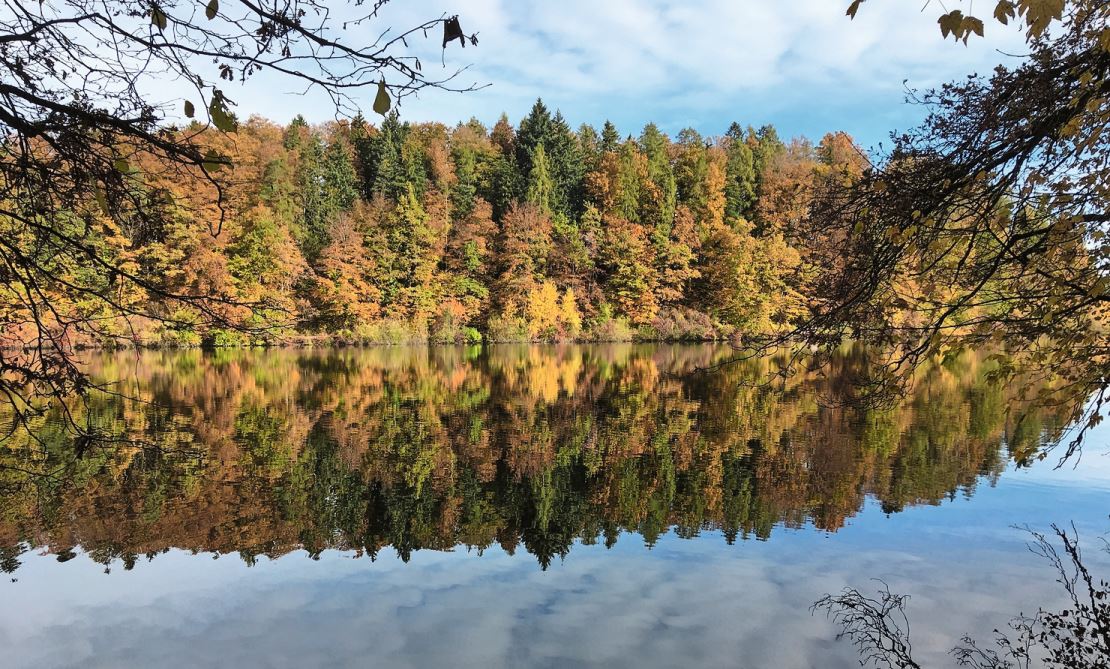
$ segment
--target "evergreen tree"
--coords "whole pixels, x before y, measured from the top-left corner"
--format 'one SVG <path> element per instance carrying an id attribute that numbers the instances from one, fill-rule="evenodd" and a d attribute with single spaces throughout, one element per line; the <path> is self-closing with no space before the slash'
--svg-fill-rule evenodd
<path id="1" fill-rule="evenodd" d="M 725 193 L 726 199 L 725 215 L 730 220 L 744 217 L 754 204 L 756 192 L 757 178 L 754 156 L 751 146 L 747 143 L 743 129 L 734 121 L 726 134 L 726 152 L 727 156 Z"/>
<path id="2" fill-rule="evenodd" d="M 656 202 L 652 203 L 655 211 L 652 221 L 643 221 L 658 229 L 661 235 L 668 235 L 677 202 L 677 184 L 668 153 L 668 138 L 662 134 L 654 123 L 648 123 L 642 131 L 639 142 L 640 147 L 647 159 L 648 177 L 654 185 L 653 195 Z"/>
<path id="3" fill-rule="evenodd" d="M 300 230 L 300 241 L 305 256 L 311 263 L 328 242 L 327 232 L 329 227 L 339 214 L 350 209 L 358 196 L 357 179 L 348 148 L 339 135 L 325 147 L 320 138 L 314 132 L 305 141 L 301 148 L 297 182 L 302 201 L 302 212 Z"/>
<path id="4" fill-rule="evenodd" d="M 268 162 L 263 169 L 262 178 L 259 194 L 261 201 L 270 208 L 279 219 L 287 225 L 293 225 L 296 218 L 296 203 L 294 177 L 287 158 L 281 156 Z"/>
<path id="5" fill-rule="evenodd" d="M 478 161 L 477 153 L 469 147 L 453 147 L 452 154 L 456 177 L 456 184 L 451 193 L 452 213 L 452 219 L 459 220 L 465 218 L 473 209 L 479 186 Z"/>
<path id="6" fill-rule="evenodd" d="M 196 211 L 183 206 L 157 230 L 119 231 L 101 241 L 152 274 L 165 274 L 168 288 L 280 306 L 284 312 L 253 308 L 250 324 L 296 318 L 332 332 L 388 318 L 414 325 L 489 327 L 491 316 L 515 319 L 508 330 L 527 333 L 528 304 L 545 314 L 535 336 L 561 337 L 580 330 L 570 312 L 588 317 L 587 333 L 605 336 L 613 315 L 679 335 L 689 323 L 712 335 L 714 318 L 749 333 L 774 330 L 792 321 L 819 272 L 832 265 L 838 241 L 811 226 L 812 198 L 822 188 L 844 187 L 861 178 L 867 162 L 846 134 L 828 134 L 817 148 L 800 139 L 785 147 L 772 127 L 742 130 L 735 122 L 718 142 L 708 141 L 692 129 L 683 130 L 673 143 L 655 124 L 647 124 L 636 139 L 621 140 L 609 121 L 600 133 L 587 124 L 572 133 L 564 118 L 537 101 L 516 132 L 503 115 L 489 132 L 475 119 L 451 129 L 432 123 L 409 125 L 392 112 L 376 130 L 358 116 L 350 123 L 313 128 L 300 116 L 283 128 L 256 119 L 243 124 L 237 136 L 201 135 L 216 150 L 233 158 L 233 169 L 221 171 L 230 233 L 212 244 L 201 233 L 205 223 Z M 181 202 L 189 202 L 191 184 L 170 184 L 166 188 Z M 556 300 L 546 282 L 552 283 L 563 297 Z"/>
<path id="7" fill-rule="evenodd" d="M 691 128 L 685 128 L 678 135 L 677 159 L 674 168 L 680 200 L 696 209 L 698 204 L 704 200 L 704 183 L 708 165 L 707 148 L 702 139 L 701 135 Z"/>
<path id="8" fill-rule="evenodd" d="M 308 124 L 306 120 L 301 114 L 297 114 L 290 123 L 283 135 L 283 147 L 288 151 L 293 151 L 298 150 L 301 146 L 305 137 L 309 130 Z"/>
<path id="9" fill-rule="evenodd" d="M 400 285 L 395 304 L 397 315 L 404 318 L 412 318 L 430 314 L 434 305 L 434 296 L 430 293 L 433 269 L 439 260 L 431 258 L 429 253 L 435 246 L 435 235 L 429 224 L 429 216 L 419 199 L 412 184 L 407 184 L 405 193 L 396 206 L 393 219 L 394 231 L 392 237 L 400 268 Z"/>
<path id="10" fill-rule="evenodd" d="M 311 133 L 300 142 L 296 177 L 297 191 L 300 197 L 300 211 L 296 227 L 297 237 L 305 257 L 312 262 L 327 242 L 327 229 L 329 212 L 323 170 L 324 148 L 320 139 L 315 133 Z"/>
<path id="11" fill-rule="evenodd" d="M 340 212 L 350 210 L 359 194 L 357 186 L 357 175 L 352 161 L 350 148 L 346 141 L 340 136 L 335 136 L 328 145 L 323 158 L 323 176 L 327 199 L 328 215 L 333 216 Z"/>
<path id="12" fill-rule="evenodd" d="M 584 170 L 588 172 L 596 169 L 597 165 L 602 153 L 601 146 L 601 139 L 597 131 L 593 126 L 583 123 L 579 128 L 577 133 L 578 151 L 581 158 Z"/>
<path id="13" fill-rule="evenodd" d="M 549 126 L 548 132 L 543 144 L 549 162 L 553 183 L 552 210 L 569 218 L 575 218 L 582 208 L 582 183 L 585 172 L 582 156 L 579 150 L 577 139 L 560 112 L 557 111 Z"/>
<path id="14" fill-rule="evenodd" d="M 749 127 L 747 140 L 753 155 L 753 166 L 756 182 L 755 188 L 757 197 L 762 197 L 764 176 L 778 157 L 785 152 L 786 148 L 773 125 L 767 124 L 754 131 Z"/>
<path id="15" fill-rule="evenodd" d="M 653 194 L 648 187 L 649 176 L 647 161 L 634 142 L 628 141 L 621 145 L 617 176 L 616 189 L 613 199 L 615 211 L 626 220 L 638 223 L 642 222 L 640 213 L 645 200 Z"/>
<path id="16" fill-rule="evenodd" d="M 367 155 L 372 167 L 367 167 L 367 173 L 372 178 L 364 186 L 363 190 L 368 199 L 375 194 L 381 194 L 395 201 L 404 195 L 406 188 L 406 174 L 402 159 L 402 148 L 409 133 L 409 126 L 400 122 L 398 112 L 392 111 L 384 120 L 379 132 L 370 138 Z"/>
<path id="17" fill-rule="evenodd" d="M 499 154 L 488 163 L 486 169 L 486 177 L 483 181 L 484 187 L 481 191 L 481 195 L 492 205 L 494 221 L 501 221 L 517 200 L 522 189 L 520 174 L 516 168 L 515 162 L 510 158 Z"/>
<path id="18" fill-rule="evenodd" d="M 600 148 L 603 153 L 616 151 L 621 142 L 619 133 L 615 125 L 608 120 L 604 122 L 601 138 Z"/>
<path id="19" fill-rule="evenodd" d="M 515 154 L 520 175 L 529 175 L 532 169 L 533 154 L 537 146 L 548 143 L 552 135 L 552 116 L 541 99 L 537 99 L 527 116 L 520 123 L 515 138 Z"/>
<path id="20" fill-rule="evenodd" d="M 400 169 L 402 182 L 405 187 L 412 187 L 417 198 L 422 198 L 428 186 L 430 171 L 428 163 L 428 151 L 421 138 L 414 130 L 406 125 L 406 131 L 401 147 L 401 162 Z M 403 191 L 397 198 L 403 197 Z"/>
<path id="21" fill-rule="evenodd" d="M 378 163 L 377 144 L 374 140 L 377 131 L 370 126 L 359 112 L 352 122 L 349 138 L 353 154 L 356 173 L 358 177 L 358 189 L 361 196 L 365 199 L 370 199 L 373 194 L 372 188 Z"/>

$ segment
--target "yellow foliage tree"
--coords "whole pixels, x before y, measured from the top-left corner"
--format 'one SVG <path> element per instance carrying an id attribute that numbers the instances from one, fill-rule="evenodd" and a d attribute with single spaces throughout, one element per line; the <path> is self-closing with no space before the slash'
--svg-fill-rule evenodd
<path id="1" fill-rule="evenodd" d="M 565 335 L 569 337 L 574 337 L 580 332 L 582 320 L 576 304 L 576 297 L 572 288 L 567 288 L 563 294 L 559 311 L 559 316 Z"/>
<path id="2" fill-rule="evenodd" d="M 561 311 L 559 301 L 558 291 L 554 283 L 550 281 L 544 281 L 538 286 L 529 291 L 526 309 L 531 335 L 536 338 L 552 339 L 558 332 Z"/>

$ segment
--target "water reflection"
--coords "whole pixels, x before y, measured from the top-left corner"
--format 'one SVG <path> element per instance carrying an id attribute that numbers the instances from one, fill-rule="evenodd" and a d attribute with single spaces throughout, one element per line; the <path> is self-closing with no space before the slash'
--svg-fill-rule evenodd
<path id="1" fill-rule="evenodd" d="M 830 368 L 792 376 L 783 387 L 761 384 L 778 363 L 772 358 L 732 365 L 712 374 L 689 374 L 730 355 L 727 348 L 611 345 L 580 347 L 396 348 L 296 351 L 149 352 L 96 356 L 88 362 L 98 378 L 120 379 L 119 396 L 97 395 L 87 409 L 74 404 L 78 418 L 126 441 L 77 455 L 56 414 L 43 418 L 34 433 L 0 452 L 0 567 L 11 573 L 29 548 L 46 550 L 65 562 L 81 549 L 109 568 L 178 548 L 197 552 L 238 553 L 246 563 L 304 548 L 313 556 L 333 547 L 373 557 L 390 547 L 405 561 L 417 550 L 484 549 L 497 544 L 510 553 L 524 549 L 545 568 L 577 543 L 614 545 L 622 533 L 633 532 L 650 548 L 668 531 L 686 539 L 712 528 L 727 540 L 771 537 L 777 526 L 837 530 L 872 497 L 888 512 L 972 494 L 983 477 L 994 480 L 1010 458 L 1024 459 L 1059 430 L 1063 416 L 1013 405 L 1013 390 L 990 381 L 988 358 L 966 353 L 921 371 L 913 396 L 891 409 L 849 408 L 838 402 L 867 363 L 863 350 L 846 350 Z"/>

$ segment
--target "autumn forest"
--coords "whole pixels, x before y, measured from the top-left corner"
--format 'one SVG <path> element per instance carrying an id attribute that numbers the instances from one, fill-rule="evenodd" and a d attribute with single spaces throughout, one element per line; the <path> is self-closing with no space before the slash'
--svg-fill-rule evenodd
<path id="1" fill-rule="evenodd" d="M 299 115 L 286 128 L 254 116 L 228 134 L 193 126 L 178 131 L 209 148 L 205 173 L 162 173 L 140 155 L 120 153 L 116 168 L 144 184 L 137 196 L 170 202 L 158 220 L 140 219 L 131 230 L 127 215 L 107 216 L 95 202 L 77 205 L 64 224 L 87 236 L 125 272 L 154 279 L 166 294 L 204 296 L 206 304 L 195 306 L 122 282 L 114 301 L 89 300 L 84 293 L 112 294 L 112 276 L 92 273 L 59 257 L 51 271 L 61 307 L 97 324 L 78 344 L 228 345 L 337 338 L 357 342 L 716 340 L 779 332 L 807 313 L 821 235 L 805 228 L 810 194 L 816 186 L 850 181 L 867 167 L 866 157 L 844 133 L 827 134 L 816 146 L 806 139 L 782 140 L 771 125 L 755 129 L 734 123 L 722 137 L 709 137 L 687 128 L 671 139 L 651 123 L 632 136 L 611 125 L 573 129 L 539 100 L 515 128 L 505 115 L 489 130 L 476 120 L 454 126 L 404 123 L 394 111 L 375 125 L 362 118 L 310 127 Z M 16 323 L 20 309 L 2 309 Z"/>

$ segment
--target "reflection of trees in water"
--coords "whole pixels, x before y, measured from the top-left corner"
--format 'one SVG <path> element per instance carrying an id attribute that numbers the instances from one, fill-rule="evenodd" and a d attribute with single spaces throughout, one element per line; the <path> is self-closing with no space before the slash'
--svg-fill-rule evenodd
<path id="1" fill-rule="evenodd" d="M 303 546 L 312 556 L 330 547 L 374 554 L 390 545 L 406 560 L 413 550 L 500 545 L 510 552 L 522 545 L 545 567 L 579 541 L 612 545 L 621 532 L 637 532 L 649 546 L 668 530 L 687 538 L 707 529 L 721 530 L 727 539 L 769 537 L 776 524 L 837 530 L 871 495 L 888 511 L 972 493 L 980 476 L 997 477 L 1004 465 L 1001 446 L 1023 459 L 1060 428 L 1057 415 L 1032 412 L 1020 420 L 1006 410 L 1008 389 L 989 382 L 989 363 L 969 353 L 920 372 L 914 396 L 887 409 L 853 408 L 835 400 L 852 387 L 843 380 L 867 365 L 864 351 L 850 350 L 819 374 L 798 374 L 774 387 L 762 383 L 777 362 L 773 358 L 731 365 L 711 374 L 688 374 L 729 354 L 713 347 L 619 346 L 329 350 L 317 353 L 284 351 L 152 352 L 97 358 L 92 366 L 98 377 L 126 379 L 120 392 L 135 399 L 101 395 L 82 418 L 130 442 L 76 456 L 58 420 L 44 419 L 33 439 L 2 451 L 0 546 L 35 545 L 65 556 L 78 544 L 105 564 L 119 557 L 125 566 L 169 548 L 275 556 Z M 17 563 L 18 549 L 2 554 L 5 570 Z"/>

